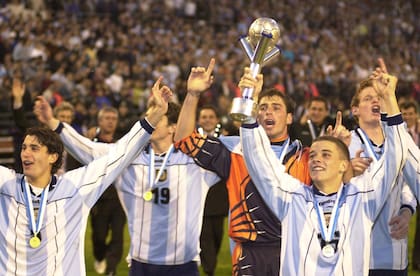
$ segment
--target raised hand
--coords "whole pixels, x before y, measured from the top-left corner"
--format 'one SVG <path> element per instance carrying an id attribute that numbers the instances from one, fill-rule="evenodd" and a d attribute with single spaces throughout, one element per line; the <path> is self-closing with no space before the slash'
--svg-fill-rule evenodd
<path id="1" fill-rule="evenodd" d="M 370 78 L 374 80 L 373 85 L 374 88 L 380 97 L 384 97 L 391 96 L 395 94 L 396 87 L 398 80 L 395 76 L 389 74 L 385 63 L 383 59 L 378 57 L 378 61 L 379 67 L 377 67 L 371 75 Z"/>
<path id="2" fill-rule="evenodd" d="M 369 157 L 361 157 L 361 153 L 363 152 L 363 149 L 361 149 L 357 151 L 355 157 L 351 159 L 351 165 L 353 169 L 354 175 L 355 176 L 357 176 L 363 174 L 364 172 L 370 165 L 373 160 Z"/>
<path id="3" fill-rule="evenodd" d="M 187 83 L 187 92 L 195 96 L 199 96 L 201 92 L 202 92 L 209 88 L 211 85 L 213 81 L 213 77 L 212 73 L 214 69 L 215 64 L 215 60 L 216 59 L 212 58 L 209 63 L 209 64 L 207 68 L 203 67 L 192 67 L 191 70 Z"/>
<path id="4" fill-rule="evenodd" d="M 25 90 L 25 83 L 24 83 L 18 78 L 13 78 L 12 89 L 11 93 L 12 92 L 14 107 L 16 109 L 21 107 L 23 103 L 23 98 Z"/>
<path id="5" fill-rule="evenodd" d="M 336 115 L 336 120 L 334 128 L 330 125 L 327 128 L 327 135 L 333 136 L 343 141 L 347 146 L 350 144 L 351 138 L 351 134 L 349 130 L 342 124 L 342 112 L 338 111 Z"/>
<path id="6" fill-rule="evenodd" d="M 381 111 L 386 113 L 390 116 L 400 113 L 395 93 L 396 91 L 396 87 L 398 80 L 395 76 L 388 74 L 388 72 L 385 63 L 382 58 L 378 59 L 379 66 L 375 70 L 370 77 L 373 81 L 373 87 L 378 94 L 381 98 Z"/>
<path id="7" fill-rule="evenodd" d="M 162 82 L 163 78 L 161 75 L 154 84 L 152 88 L 152 98 L 149 104 L 149 108 L 147 112 L 147 117 L 149 121 L 152 125 L 156 126 L 162 117 L 167 112 L 168 108 L 168 103 L 170 100 L 173 93 L 169 87 L 164 85 L 162 87 Z"/>
<path id="8" fill-rule="evenodd" d="M 33 112 L 36 116 L 38 120 L 39 121 L 44 124 L 47 124 L 49 120 L 50 120 L 54 117 L 53 115 L 53 111 L 48 101 L 42 96 L 37 96 L 36 100 L 34 105 Z"/>
<path id="9" fill-rule="evenodd" d="M 55 117 L 54 119 L 53 111 L 48 101 L 42 96 L 38 96 L 35 101 L 35 103 L 33 111 L 39 121 L 44 124 L 47 125 L 53 130 L 58 126 L 59 122 Z"/>
<path id="10" fill-rule="evenodd" d="M 241 78 L 239 83 L 238 86 L 241 90 L 241 91 L 246 88 L 254 88 L 253 95 L 254 101 L 258 100 L 258 96 L 262 90 L 263 84 L 263 75 L 259 74 L 254 78 L 252 75 L 249 67 L 245 67 L 244 72 L 244 73 Z"/>

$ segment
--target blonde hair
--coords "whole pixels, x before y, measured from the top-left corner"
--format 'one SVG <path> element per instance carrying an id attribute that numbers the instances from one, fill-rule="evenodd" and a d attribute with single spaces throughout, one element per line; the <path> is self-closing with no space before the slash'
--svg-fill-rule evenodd
<path id="1" fill-rule="evenodd" d="M 74 113 L 74 106 L 70 103 L 66 101 L 64 101 L 62 102 L 54 108 L 53 112 L 54 114 L 54 116 L 56 116 L 62 111 L 67 110 L 72 112 L 73 115 Z"/>

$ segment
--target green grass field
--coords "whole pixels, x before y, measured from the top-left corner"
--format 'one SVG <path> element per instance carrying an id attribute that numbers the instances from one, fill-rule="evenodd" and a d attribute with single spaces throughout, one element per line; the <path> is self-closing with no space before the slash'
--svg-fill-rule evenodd
<path id="1" fill-rule="evenodd" d="M 225 229 L 225 237 L 223 241 L 222 247 L 218 259 L 218 264 L 216 272 L 216 276 L 226 276 L 231 275 L 231 263 L 228 240 L 226 235 L 227 231 Z M 85 252 L 86 256 L 86 268 L 88 276 L 92 276 L 97 275 L 93 268 L 93 261 L 91 239 L 90 237 L 91 233 L 90 229 L 90 225 L 88 225 L 86 236 Z M 409 256 L 411 259 L 411 254 L 412 250 L 413 240 L 415 229 L 415 219 L 413 218 L 411 222 L 410 228 L 409 239 Z M 118 275 L 128 275 L 128 268 L 124 259 L 119 265 L 118 270 Z M 124 256 L 126 256 L 128 251 L 129 245 L 129 238 L 127 230 L 125 236 L 124 252 Z M 420 276 L 420 273 L 413 272 L 410 266 L 409 275 L 412 276 Z M 225 228 L 227 230 L 227 223 Z M 202 272 L 201 275 L 205 275 Z"/>

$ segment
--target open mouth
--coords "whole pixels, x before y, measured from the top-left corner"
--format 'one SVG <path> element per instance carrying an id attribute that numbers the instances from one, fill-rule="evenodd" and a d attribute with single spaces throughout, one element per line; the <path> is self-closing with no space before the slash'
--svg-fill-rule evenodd
<path id="1" fill-rule="evenodd" d="M 265 125 L 270 126 L 274 125 L 275 124 L 274 120 L 270 119 L 267 119 L 264 121 Z"/>
<path id="2" fill-rule="evenodd" d="M 22 161 L 22 163 L 24 167 L 28 167 L 34 163 L 30 161 Z"/>
<path id="3" fill-rule="evenodd" d="M 378 106 L 373 106 L 372 108 L 372 112 L 376 114 L 379 114 L 380 112 L 380 107 Z"/>

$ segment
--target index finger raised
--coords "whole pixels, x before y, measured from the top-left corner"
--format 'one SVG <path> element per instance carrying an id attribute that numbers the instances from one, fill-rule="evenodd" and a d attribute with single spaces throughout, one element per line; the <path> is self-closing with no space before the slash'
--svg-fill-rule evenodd
<path id="1" fill-rule="evenodd" d="M 378 62 L 379 66 L 383 72 L 387 74 L 388 73 L 386 65 L 383 58 L 378 58 Z"/>
<path id="2" fill-rule="evenodd" d="M 154 89 L 159 89 L 160 87 L 160 85 L 163 79 L 163 76 L 159 76 L 159 77 L 156 81 L 153 86 Z"/>
<path id="3" fill-rule="evenodd" d="M 334 129 L 337 130 L 342 124 L 342 113 L 341 111 L 337 111 L 335 125 Z"/>
<path id="4" fill-rule="evenodd" d="M 213 72 L 215 65 L 215 59 L 213 58 L 211 58 L 209 64 L 207 68 L 206 73 L 211 74 Z"/>

